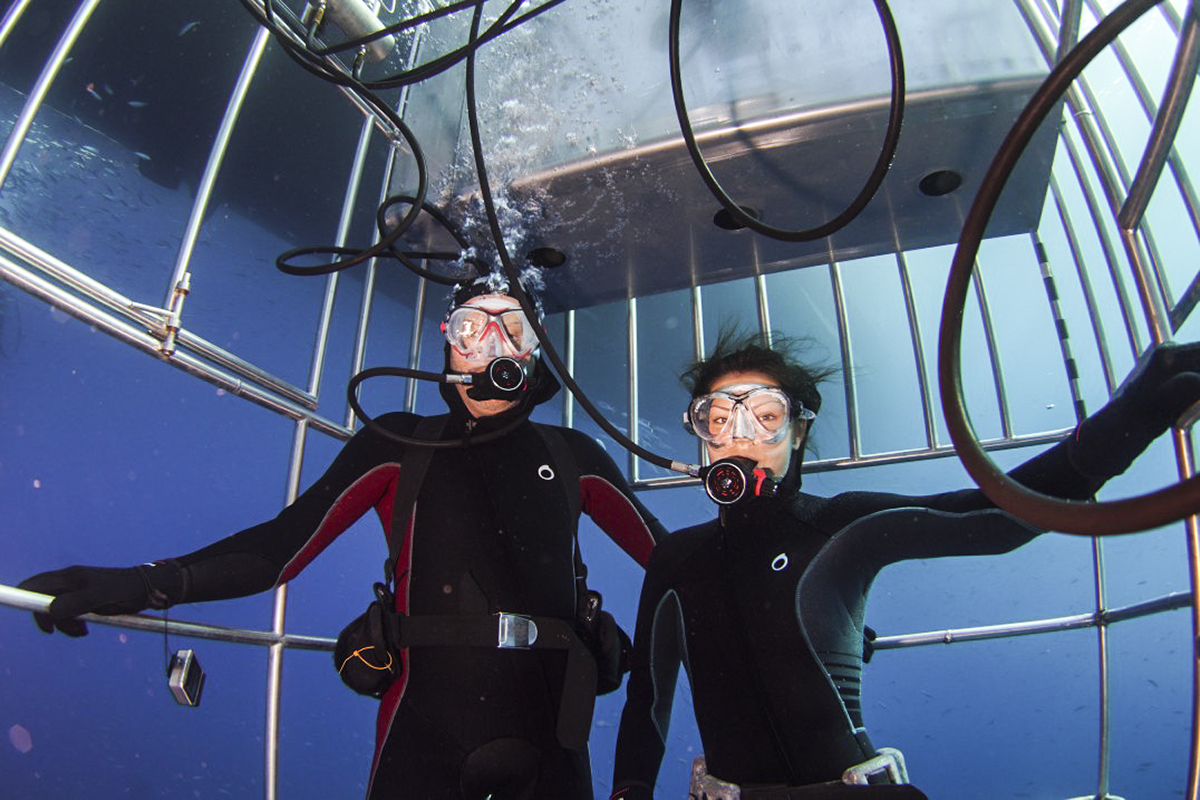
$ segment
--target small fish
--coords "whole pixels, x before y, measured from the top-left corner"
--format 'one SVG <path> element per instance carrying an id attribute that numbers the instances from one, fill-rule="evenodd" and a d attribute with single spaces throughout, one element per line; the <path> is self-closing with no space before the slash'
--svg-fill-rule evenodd
<path id="1" fill-rule="evenodd" d="M 103 88 L 106 95 L 112 96 L 114 93 L 111 87 L 107 83 L 103 83 Z"/>
<path id="2" fill-rule="evenodd" d="M 187 34 L 196 28 L 200 23 L 199 21 L 193 21 L 184 25 L 180 30 L 178 34 L 181 37 Z"/>
<path id="3" fill-rule="evenodd" d="M 97 92 L 95 88 L 94 83 L 88 83 L 85 89 L 86 92 L 97 101 L 102 101 L 103 99 L 101 95 Z"/>
<path id="4" fill-rule="evenodd" d="M 150 155 L 143 152 L 137 151 L 133 151 L 133 155 L 139 159 L 147 161 L 152 160 Z"/>
<path id="5" fill-rule="evenodd" d="M 147 106 L 149 102 L 137 100 L 128 100 L 128 105 L 133 108 L 142 108 Z"/>

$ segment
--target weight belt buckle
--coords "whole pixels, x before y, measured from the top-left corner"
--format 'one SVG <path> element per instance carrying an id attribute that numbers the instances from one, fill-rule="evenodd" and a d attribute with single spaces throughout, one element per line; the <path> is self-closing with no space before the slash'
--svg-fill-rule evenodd
<path id="1" fill-rule="evenodd" d="M 842 783 L 852 785 L 862 785 L 886 783 L 893 784 L 908 784 L 908 777 L 903 755 L 898 749 L 887 747 L 878 748 L 876 756 L 868 760 L 849 768 L 843 774 Z M 883 775 L 888 777 L 884 780 L 880 780 Z"/>
<path id="2" fill-rule="evenodd" d="M 501 649 L 527 649 L 535 643 L 538 635 L 537 625 L 531 618 L 523 615 L 504 612 L 498 613 L 497 636 L 497 647 Z"/>

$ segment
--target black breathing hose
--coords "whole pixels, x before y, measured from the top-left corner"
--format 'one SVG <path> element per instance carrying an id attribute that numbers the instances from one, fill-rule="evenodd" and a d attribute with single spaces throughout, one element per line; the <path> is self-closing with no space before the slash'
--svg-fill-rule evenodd
<path id="1" fill-rule="evenodd" d="M 487 218 L 509 285 L 508 294 L 517 299 L 529 320 L 538 320 L 536 309 L 521 284 L 519 275 L 505 246 L 484 161 L 475 94 L 475 54 L 473 49 L 466 61 L 466 86 L 468 119 L 474 159 Z M 619 444 L 642 459 L 661 467 L 682 473 L 695 474 L 695 466 L 674 461 L 649 451 L 631 440 L 608 421 L 584 394 L 567 369 L 541 324 L 535 324 L 534 329 L 545 355 L 550 360 L 563 383 L 597 424 Z M 480 11 L 476 10 L 472 20 L 471 35 L 473 41 L 478 31 Z"/>
<path id="2" fill-rule="evenodd" d="M 395 245 L 424 209 L 452 235 L 464 252 L 470 248 L 464 237 L 437 208 L 426 201 L 428 174 L 424 155 L 410 129 L 373 91 L 411 84 L 436 75 L 465 59 L 468 115 L 473 155 L 491 235 L 509 283 L 509 291 L 531 321 L 543 351 L 566 386 L 589 416 L 617 443 L 644 460 L 673 471 L 697 476 L 701 468 L 659 456 L 631 440 L 604 417 L 574 380 L 539 320 L 537 311 L 520 282 L 520 276 L 506 248 L 484 162 L 475 93 L 475 58 L 480 46 L 564 1 L 550 0 L 518 17 L 512 18 L 523 0 L 516 0 L 481 34 L 482 0 L 466 0 L 397 23 L 371 34 L 328 48 L 311 50 L 298 46 L 277 26 L 271 0 L 264 0 L 265 24 L 291 58 L 313 74 L 349 89 L 364 99 L 399 131 L 412 150 L 419 171 L 417 194 L 387 198 L 376 214 L 381 240 L 366 250 L 342 247 L 303 247 L 286 252 L 277 259 L 277 268 L 292 275 L 322 275 L 351 267 L 376 257 L 392 256 L 418 275 L 449 286 L 459 281 L 419 267 L 409 257 L 472 262 L 478 272 L 487 266 L 477 259 L 464 258 L 462 253 L 404 253 Z M 730 212 L 750 227 L 768 235 L 819 238 L 840 228 L 860 213 L 880 186 L 895 150 L 903 114 L 903 62 L 895 26 L 885 0 L 875 0 L 885 30 L 892 70 L 892 100 L 883 150 L 866 185 L 848 209 L 821 228 L 798 232 L 778 231 L 750 218 L 723 193 L 698 151 L 683 102 L 678 59 L 678 2 L 672 4 L 672 85 L 682 129 L 693 158 L 706 182 Z M 474 8 L 468 43 L 421 66 L 383 80 L 365 81 L 330 68 L 322 59 L 337 52 L 354 49 L 386 36 L 467 8 Z M 467 439 L 441 442 L 418 440 L 388 431 L 363 412 L 355 396 L 358 385 L 372 377 L 387 375 L 442 381 L 442 375 L 395 367 L 368 368 L 352 378 L 348 387 L 348 402 L 364 423 L 380 434 L 405 444 L 441 447 L 466 445 Z M 287 263 L 293 258 L 316 254 L 348 257 L 328 264 L 304 268 Z M 392 228 L 385 224 L 386 209 L 397 202 L 411 203 L 410 211 Z M 505 434 L 525 418 L 521 418 L 501 429 L 469 439 L 479 443 Z M 256 13 L 250 0 L 241 2 Z"/>
<path id="3" fill-rule="evenodd" d="M 786 242 L 812 241 L 826 237 L 843 228 L 859 215 L 879 189 L 887 173 L 899 142 L 905 103 L 905 79 L 903 57 L 897 29 L 886 0 L 873 0 L 885 34 L 891 73 L 891 92 L 888 123 L 880 153 L 870 174 L 860 192 L 843 211 L 825 223 L 808 229 L 792 230 L 769 225 L 748 213 L 728 195 L 712 173 L 697 144 L 688 113 L 682 87 L 679 33 L 682 0 L 671 0 L 669 27 L 669 48 L 671 87 L 675 106 L 686 148 L 701 178 L 717 200 L 741 224 L 767 237 Z"/>
<path id="4" fill-rule="evenodd" d="M 363 410 L 357 398 L 357 388 L 363 382 L 372 378 L 383 376 L 403 377 L 440 382 L 447 382 L 444 374 L 399 367 L 376 367 L 363 370 L 352 377 L 347 386 L 347 401 L 358 418 L 369 428 L 379 435 L 404 445 L 440 448 L 463 447 L 480 444 L 503 437 L 528 421 L 528 412 L 524 410 L 502 427 L 476 435 L 467 434 L 459 438 L 443 440 L 421 439 L 397 433 L 386 428 Z"/>
<path id="5" fill-rule="evenodd" d="M 948 429 L 962 463 L 981 489 L 997 506 L 1034 525 L 1049 530 L 1093 536 L 1127 533 L 1173 523 L 1200 511 L 1200 475 L 1152 493 L 1122 500 L 1093 503 L 1053 498 L 1028 489 L 1007 476 L 990 459 L 979 444 L 966 417 L 960 370 L 962 323 L 972 269 L 990 216 L 1013 169 L 1036 131 L 1077 76 L 1109 43 L 1160 0 L 1127 0 L 1105 18 L 1060 61 L 1032 97 L 1002 143 L 983 180 L 965 222 L 954 257 L 946 290 L 939 337 L 939 389 Z"/>

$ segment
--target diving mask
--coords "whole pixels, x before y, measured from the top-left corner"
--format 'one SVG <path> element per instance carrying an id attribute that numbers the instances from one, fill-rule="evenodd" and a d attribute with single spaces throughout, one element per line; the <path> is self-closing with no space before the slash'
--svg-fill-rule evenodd
<path id="1" fill-rule="evenodd" d="M 534 328 L 515 299 L 499 295 L 485 295 L 472 298 L 462 305 L 455 307 L 442 324 L 442 330 L 449 344 L 461 355 L 469 361 L 482 364 L 501 357 L 524 359 L 537 348 L 538 342 Z"/>
<path id="2" fill-rule="evenodd" d="M 693 399 L 684 415 L 684 427 L 714 447 L 721 447 L 737 439 L 745 439 L 761 444 L 775 444 L 786 438 L 792 419 L 812 420 L 816 415 L 797 402 L 794 406 L 785 392 L 778 388 L 754 384 L 740 384 L 722 389 Z"/>

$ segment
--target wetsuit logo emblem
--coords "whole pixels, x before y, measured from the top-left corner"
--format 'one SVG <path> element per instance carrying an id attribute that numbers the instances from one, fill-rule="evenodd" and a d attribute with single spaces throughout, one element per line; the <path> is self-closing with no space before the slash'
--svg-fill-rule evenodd
<path id="1" fill-rule="evenodd" d="M 777 572 L 784 570 L 788 566 L 789 560 L 786 553 L 781 553 L 772 560 L 771 569 Z"/>
<path id="2" fill-rule="evenodd" d="M 540 478 L 546 481 L 550 481 L 555 478 L 555 474 L 552 468 L 548 464 L 544 464 L 538 467 L 537 472 Z"/>

